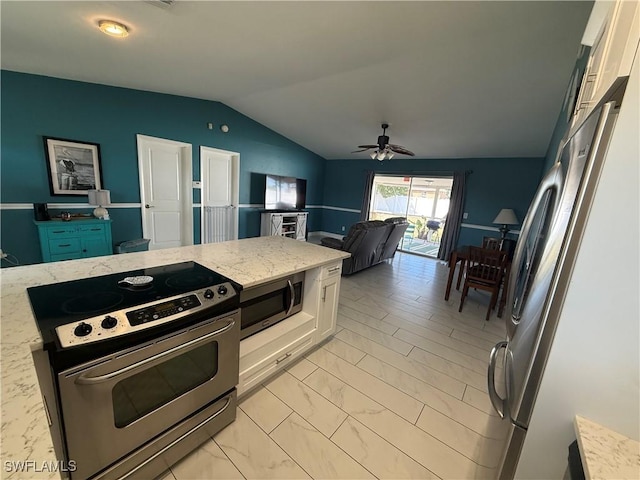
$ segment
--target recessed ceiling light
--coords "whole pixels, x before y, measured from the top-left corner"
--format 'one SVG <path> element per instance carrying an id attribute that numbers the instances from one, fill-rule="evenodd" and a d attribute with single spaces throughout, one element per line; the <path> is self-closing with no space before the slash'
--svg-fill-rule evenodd
<path id="1" fill-rule="evenodd" d="M 129 35 L 128 29 L 126 26 L 117 22 L 109 20 L 101 20 L 98 25 L 100 30 L 104 33 L 111 36 L 123 38 Z"/>

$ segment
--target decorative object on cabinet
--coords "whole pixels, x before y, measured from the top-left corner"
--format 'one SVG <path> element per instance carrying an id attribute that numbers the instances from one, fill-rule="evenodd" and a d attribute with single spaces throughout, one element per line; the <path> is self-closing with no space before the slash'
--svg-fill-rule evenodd
<path id="1" fill-rule="evenodd" d="M 308 212 L 263 212 L 261 215 L 261 236 L 268 236 L 277 235 L 302 241 L 306 241 L 307 220 Z"/>
<path id="2" fill-rule="evenodd" d="M 50 216 L 48 211 L 48 207 L 46 203 L 35 203 L 33 204 L 34 208 L 34 214 L 35 220 L 42 221 L 46 221 L 50 220 Z"/>
<path id="3" fill-rule="evenodd" d="M 34 221 L 38 229 L 42 257 L 44 262 L 48 262 L 93 257 L 112 254 L 111 220 L 87 219 L 74 219 L 70 221 L 53 220 L 41 222 Z"/>
<path id="4" fill-rule="evenodd" d="M 98 207 L 93 210 L 93 216 L 99 219 L 105 220 L 109 219 L 109 215 L 107 210 L 104 205 L 111 205 L 110 196 L 110 190 L 89 190 L 88 193 L 89 204 Z"/>
<path id="5" fill-rule="evenodd" d="M 50 191 L 52 195 L 87 195 L 89 189 L 102 189 L 102 180 L 100 150 L 99 144 L 43 136 L 50 184 Z"/>

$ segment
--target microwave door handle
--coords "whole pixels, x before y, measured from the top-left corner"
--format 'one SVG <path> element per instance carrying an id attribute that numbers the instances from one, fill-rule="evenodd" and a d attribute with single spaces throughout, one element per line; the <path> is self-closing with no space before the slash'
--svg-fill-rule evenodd
<path id="1" fill-rule="evenodd" d="M 106 374 L 90 377 L 83 374 L 76 378 L 74 383 L 81 385 L 93 385 L 103 383 L 111 380 L 121 375 L 177 352 L 191 347 L 204 342 L 231 329 L 235 325 L 235 321 L 231 320 L 225 326 L 207 334 L 147 358 L 143 360 Z"/>
<path id="2" fill-rule="evenodd" d="M 290 314 L 293 309 L 295 301 L 295 290 L 291 280 L 287 280 L 290 296 L 290 300 L 288 309 L 286 313 L 286 316 L 290 315 Z"/>
<path id="3" fill-rule="evenodd" d="M 493 407 L 498 414 L 500 418 L 504 419 L 506 414 L 505 410 L 506 400 L 500 397 L 495 388 L 495 371 L 497 355 L 500 350 L 507 347 L 508 343 L 505 341 L 500 341 L 491 349 L 490 358 L 488 369 L 488 393 Z M 504 368 L 506 368 L 505 364 Z"/>

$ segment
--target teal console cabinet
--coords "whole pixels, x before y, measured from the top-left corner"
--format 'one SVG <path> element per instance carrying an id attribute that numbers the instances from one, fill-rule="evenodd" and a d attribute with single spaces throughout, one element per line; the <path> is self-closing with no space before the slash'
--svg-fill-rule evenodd
<path id="1" fill-rule="evenodd" d="M 53 220 L 49 221 L 34 221 L 38 229 L 42 257 L 44 262 L 51 262 L 108 255 L 113 254 L 111 227 L 111 220 L 89 219 L 75 219 L 70 221 Z"/>

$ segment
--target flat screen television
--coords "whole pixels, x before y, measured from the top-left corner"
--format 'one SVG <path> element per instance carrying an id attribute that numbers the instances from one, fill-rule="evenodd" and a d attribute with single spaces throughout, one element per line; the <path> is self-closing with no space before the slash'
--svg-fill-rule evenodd
<path id="1" fill-rule="evenodd" d="M 303 210 L 306 206 L 306 180 L 297 178 L 272 175 L 266 175 L 265 190 L 265 209 L 270 210 L 283 210 L 287 211 L 296 210 Z"/>

